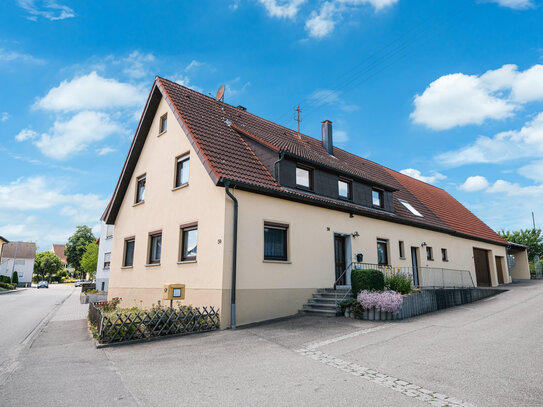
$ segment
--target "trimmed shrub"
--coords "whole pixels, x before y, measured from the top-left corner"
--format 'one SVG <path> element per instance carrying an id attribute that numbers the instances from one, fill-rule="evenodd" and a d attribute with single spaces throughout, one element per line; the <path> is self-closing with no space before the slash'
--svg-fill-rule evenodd
<path id="1" fill-rule="evenodd" d="M 410 274 L 399 272 L 393 272 L 388 274 L 385 278 L 385 285 L 391 290 L 398 292 L 402 294 L 409 294 L 412 290 L 412 278 Z"/>
<path id="2" fill-rule="evenodd" d="M 0 282 L 0 288 L 2 288 L 8 290 L 14 290 L 16 287 L 13 285 L 8 283 Z"/>
<path id="3" fill-rule="evenodd" d="M 18 280 L 18 274 L 15 270 L 12 275 L 12 284 L 16 286 L 17 286 L 19 281 Z"/>
<path id="4" fill-rule="evenodd" d="M 351 288 L 354 296 L 356 296 L 363 290 L 374 291 L 380 291 L 384 290 L 384 277 L 383 273 L 379 270 L 369 269 L 370 270 L 354 269 L 351 272 Z"/>
<path id="5" fill-rule="evenodd" d="M 0 283 L 2 283 L 11 284 L 11 280 L 9 276 L 0 275 Z"/>

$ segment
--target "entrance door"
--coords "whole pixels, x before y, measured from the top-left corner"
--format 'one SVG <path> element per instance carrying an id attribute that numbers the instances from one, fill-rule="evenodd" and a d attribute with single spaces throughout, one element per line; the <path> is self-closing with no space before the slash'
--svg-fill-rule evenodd
<path id="1" fill-rule="evenodd" d="M 478 286 L 484 286 L 488 287 L 491 286 L 490 270 L 487 251 L 485 250 L 479 249 L 473 248 L 477 285 Z"/>
<path id="2" fill-rule="evenodd" d="M 346 285 L 346 273 L 344 273 L 346 268 L 345 243 L 345 237 L 338 235 L 334 235 L 334 241 L 335 263 L 335 274 L 336 280 L 335 285 Z"/>
<path id="3" fill-rule="evenodd" d="M 504 280 L 502 263 L 503 257 L 497 256 L 495 256 L 496 267 L 498 278 L 498 283 L 500 284 L 504 284 Z"/>
<path id="4" fill-rule="evenodd" d="M 416 247 L 411 247 L 412 268 L 413 270 L 413 283 L 415 287 L 420 285 L 419 284 L 419 279 L 418 258 L 418 248 Z"/>

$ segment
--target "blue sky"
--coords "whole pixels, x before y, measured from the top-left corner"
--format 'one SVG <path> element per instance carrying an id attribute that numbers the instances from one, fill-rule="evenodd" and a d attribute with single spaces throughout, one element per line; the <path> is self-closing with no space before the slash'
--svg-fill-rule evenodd
<path id="1" fill-rule="evenodd" d="M 531 210 L 539 221 L 543 217 L 543 9 L 537 0 L 410 0 L 306 0 L 142 1 L 8 0 L 1 3 L 0 24 L 0 234 L 11 240 L 36 240 L 41 251 L 66 240 L 78 224 L 89 224 L 98 233 L 99 218 L 113 191 L 147 95 L 156 74 L 213 95 L 221 84 L 226 84 L 226 102 L 245 106 L 252 113 L 294 128 L 293 107 L 302 106 L 302 132 L 320 138 L 320 121 L 332 119 L 336 146 L 444 188 L 495 229 L 531 228 Z"/>

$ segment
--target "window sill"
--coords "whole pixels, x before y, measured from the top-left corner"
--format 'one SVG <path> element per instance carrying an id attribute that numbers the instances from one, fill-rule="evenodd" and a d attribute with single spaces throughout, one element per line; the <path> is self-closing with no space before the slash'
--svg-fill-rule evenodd
<path id="1" fill-rule="evenodd" d="M 399 257 L 400 260 L 406 260 L 406 257 Z"/>
<path id="2" fill-rule="evenodd" d="M 168 130 L 164 130 L 164 131 L 159 133 L 158 136 L 159 137 L 168 132 L 166 131 Z"/>
<path id="3" fill-rule="evenodd" d="M 445 262 L 449 262 L 449 260 L 447 259 L 445 259 L 441 261 Z"/>
<path id="4" fill-rule="evenodd" d="M 134 267 L 132 266 L 122 266 L 121 269 L 131 269 Z"/>
<path id="5" fill-rule="evenodd" d="M 138 206 L 146 202 L 144 201 L 146 200 L 142 200 L 142 201 L 134 203 L 133 206 L 133 207 Z"/>
<path id="6" fill-rule="evenodd" d="M 193 263 L 197 263 L 197 260 L 184 260 L 182 261 L 177 261 L 177 264 L 184 264 Z"/>
<path id="7" fill-rule="evenodd" d="M 172 191 L 176 191 L 180 189 L 182 189 L 189 186 L 189 183 L 184 183 L 186 184 L 183 184 L 179 186 L 172 188 Z"/>
<path id="8" fill-rule="evenodd" d="M 145 264 L 145 267 L 158 267 L 162 264 L 158 263 L 154 263 L 150 264 Z"/>
<path id="9" fill-rule="evenodd" d="M 264 258 L 263 263 L 271 263 L 288 264 L 292 264 L 292 261 L 288 260 L 269 260 L 265 259 Z"/>
<path id="10" fill-rule="evenodd" d="M 427 259 L 427 261 L 434 261 L 434 259 Z"/>
<path id="11" fill-rule="evenodd" d="M 106 236 L 106 240 L 112 239 L 113 237 L 111 234 L 110 236 Z"/>

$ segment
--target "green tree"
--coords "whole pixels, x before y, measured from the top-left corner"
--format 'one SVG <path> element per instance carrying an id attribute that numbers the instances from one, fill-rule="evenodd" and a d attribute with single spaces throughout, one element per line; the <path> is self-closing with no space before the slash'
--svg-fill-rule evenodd
<path id="1" fill-rule="evenodd" d="M 98 249 L 99 249 L 97 244 L 93 242 L 93 243 L 88 244 L 86 250 L 81 259 L 81 268 L 84 273 L 89 275 L 89 279 L 93 280 L 96 273 L 98 257 Z"/>
<path id="2" fill-rule="evenodd" d="M 19 272 L 15 271 L 12 273 L 12 277 L 11 281 L 13 285 L 17 286 L 18 284 L 18 273 Z"/>
<path id="3" fill-rule="evenodd" d="M 543 237 L 541 229 L 523 229 L 518 231 L 505 231 L 503 230 L 498 232 L 502 237 L 508 241 L 515 243 L 521 244 L 527 246 L 528 256 L 530 261 L 532 261 L 535 255 L 542 257 L 543 253 Z"/>
<path id="4" fill-rule="evenodd" d="M 50 282 L 52 277 L 63 271 L 63 266 L 61 260 L 53 253 L 49 251 L 45 251 L 37 254 L 34 265 L 34 273 L 41 277 L 39 278 L 42 280 L 46 279 Z"/>
<path id="5" fill-rule="evenodd" d="M 76 231 L 68 240 L 65 251 L 65 254 L 67 258 L 67 262 L 75 269 L 76 273 L 82 273 L 81 262 L 82 257 L 85 252 L 88 245 L 96 241 L 96 239 L 92 232 L 91 228 L 87 226 L 78 226 Z"/>

